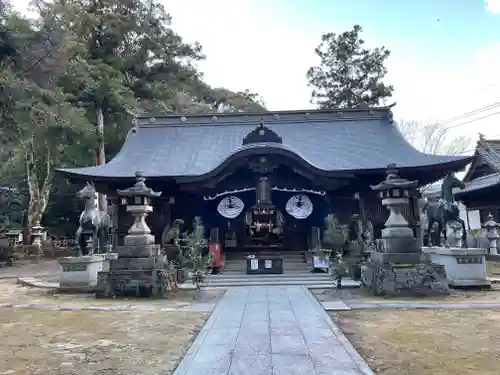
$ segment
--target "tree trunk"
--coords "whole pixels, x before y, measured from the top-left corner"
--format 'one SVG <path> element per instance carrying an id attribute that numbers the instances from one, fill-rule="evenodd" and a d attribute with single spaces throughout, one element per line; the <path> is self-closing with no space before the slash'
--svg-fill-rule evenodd
<path id="1" fill-rule="evenodd" d="M 42 184 L 40 184 L 39 171 L 42 166 L 38 165 L 39 160 L 36 159 L 35 145 L 33 144 L 34 140 L 31 140 L 25 149 L 26 167 L 27 180 L 29 191 L 29 201 L 27 219 L 31 238 L 31 228 L 35 225 L 40 224 L 44 213 L 47 207 L 51 189 L 52 183 L 51 158 L 50 151 L 46 148 L 45 172 L 45 176 Z"/>
<path id="2" fill-rule="evenodd" d="M 97 152 L 97 160 L 96 165 L 104 165 L 106 161 L 105 158 L 104 135 L 104 118 L 102 108 L 98 107 L 96 109 L 96 130 L 99 142 L 99 146 Z M 99 210 L 103 211 L 107 211 L 107 202 L 106 195 L 100 193 L 98 196 L 98 204 Z"/>

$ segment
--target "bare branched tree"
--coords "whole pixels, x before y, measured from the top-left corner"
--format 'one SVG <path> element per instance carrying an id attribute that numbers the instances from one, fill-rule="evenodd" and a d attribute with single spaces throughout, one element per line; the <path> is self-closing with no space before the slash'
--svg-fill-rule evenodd
<path id="1" fill-rule="evenodd" d="M 430 123 L 426 124 L 419 121 L 412 120 L 408 121 L 402 119 L 398 124 L 400 132 L 415 148 L 424 153 L 431 154 L 437 154 L 456 155 L 461 154 L 470 149 L 472 141 L 470 137 L 464 136 L 453 136 L 447 128 L 437 123 Z"/>

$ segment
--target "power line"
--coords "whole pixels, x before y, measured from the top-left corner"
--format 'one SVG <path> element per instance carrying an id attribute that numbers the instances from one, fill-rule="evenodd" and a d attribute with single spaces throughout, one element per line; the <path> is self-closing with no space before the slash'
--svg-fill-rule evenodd
<path id="1" fill-rule="evenodd" d="M 489 110 L 500 106 L 500 102 L 496 102 L 484 107 L 453 117 L 446 120 L 440 121 L 433 125 L 435 125 L 442 126 L 458 120 L 464 119 L 471 116 L 476 115 Z M 455 127 L 460 125 L 452 125 L 452 126 L 445 128 L 447 129 Z M 472 123 L 475 120 L 471 120 Z"/>
<path id="2" fill-rule="evenodd" d="M 497 112 L 471 120 L 461 123 L 445 128 L 445 131 L 458 127 L 471 123 L 496 115 L 500 114 L 500 111 Z"/>

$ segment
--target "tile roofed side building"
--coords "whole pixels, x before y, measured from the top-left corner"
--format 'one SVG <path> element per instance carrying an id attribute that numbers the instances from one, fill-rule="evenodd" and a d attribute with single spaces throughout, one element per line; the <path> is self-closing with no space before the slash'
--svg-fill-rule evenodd
<path id="1" fill-rule="evenodd" d="M 180 116 L 144 117 L 138 118 L 137 125 L 130 132 L 120 152 L 106 165 L 58 170 L 71 179 L 91 179 L 96 181 L 108 178 L 132 178 L 137 170 L 141 170 L 147 178 L 173 177 L 180 181 L 208 176 L 219 171 L 232 160 L 249 155 L 264 153 L 288 156 L 294 158 L 315 173 L 327 175 L 337 172 L 355 173 L 360 172 L 383 172 L 388 164 L 395 163 L 398 168 L 413 171 L 426 169 L 424 176 L 411 176 L 424 178 L 426 183 L 439 179 L 449 170 L 460 170 L 470 162 L 470 157 L 430 155 L 419 152 L 404 139 L 393 120 L 390 107 L 369 109 L 343 109 L 299 111 L 281 111 L 261 113 L 224 113 Z M 261 123 L 276 137 L 248 143 L 242 141 Z"/>
<path id="2" fill-rule="evenodd" d="M 497 221 L 500 219 L 500 153 L 500 140 L 487 139 L 482 135 L 480 135 L 476 148 L 473 161 L 464 178 L 466 188 L 455 193 L 456 198 L 464 202 L 469 210 L 480 210 L 481 221 L 484 222 L 488 214 L 492 213 Z"/>

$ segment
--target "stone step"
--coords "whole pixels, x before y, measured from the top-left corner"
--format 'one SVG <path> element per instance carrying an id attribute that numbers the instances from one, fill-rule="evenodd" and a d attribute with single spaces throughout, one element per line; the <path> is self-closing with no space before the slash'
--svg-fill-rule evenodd
<path id="1" fill-rule="evenodd" d="M 302 257 L 297 257 L 295 258 L 283 258 L 281 259 L 285 262 L 304 262 L 304 258 Z M 241 262 L 246 262 L 247 260 L 246 258 L 243 258 L 239 259 L 226 259 L 227 264 L 228 263 Z"/>
<path id="2" fill-rule="evenodd" d="M 320 280 L 294 279 L 278 278 L 274 279 L 260 279 L 240 281 L 229 280 L 217 282 L 208 281 L 203 284 L 203 287 L 210 288 L 220 288 L 242 286 L 283 286 L 302 285 L 312 289 L 332 289 L 336 287 L 335 283 L 333 279 L 318 281 Z M 351 279 L 343 279 L 342 284 L 343 288 L 356 288 L 360 287 L 360 283 Z"/>
<path id="3" fill-rule="evenodd" d="M 311 264 L 299 262 L 283 262 L 283 267 L 286 268 L 298 268 L 296 267 L 303 268 L 312 268 Z M 223 267 L 223 269 L 246 269 L 246 262 L 242 262 L 236 263 L 230 262 L 232 263 L 226 263 Z"/>
<path id="4" fill-rule="evenodd" d="M 268 256 L 271 257 L 281 257 L 284 259 L 296 259 L 303 258 L 304 256 L 304 252 L 281 252 L 283 253 L 275 252 L 262 252 L 260 253 L 227 253 L 227 258 L 231 260 L 236 259 L 245 259 L 250 255 L 254 254 L 253 255 L 264 257 Z"/>
<path id="5" fill-rule="evenodd" d="M 319 280 L 332 280 L 331 276 L 327 274 L 319 274 L 303 272 L 293 272 L 295 273 L 279 274 L 254 275 L 240 274 L 229 274 L 209 275 L 205 278 L 212 281 L 227 280 L 244 280 L 267 279 L 271 280 L 276 279 L 296 279 Z"/>

